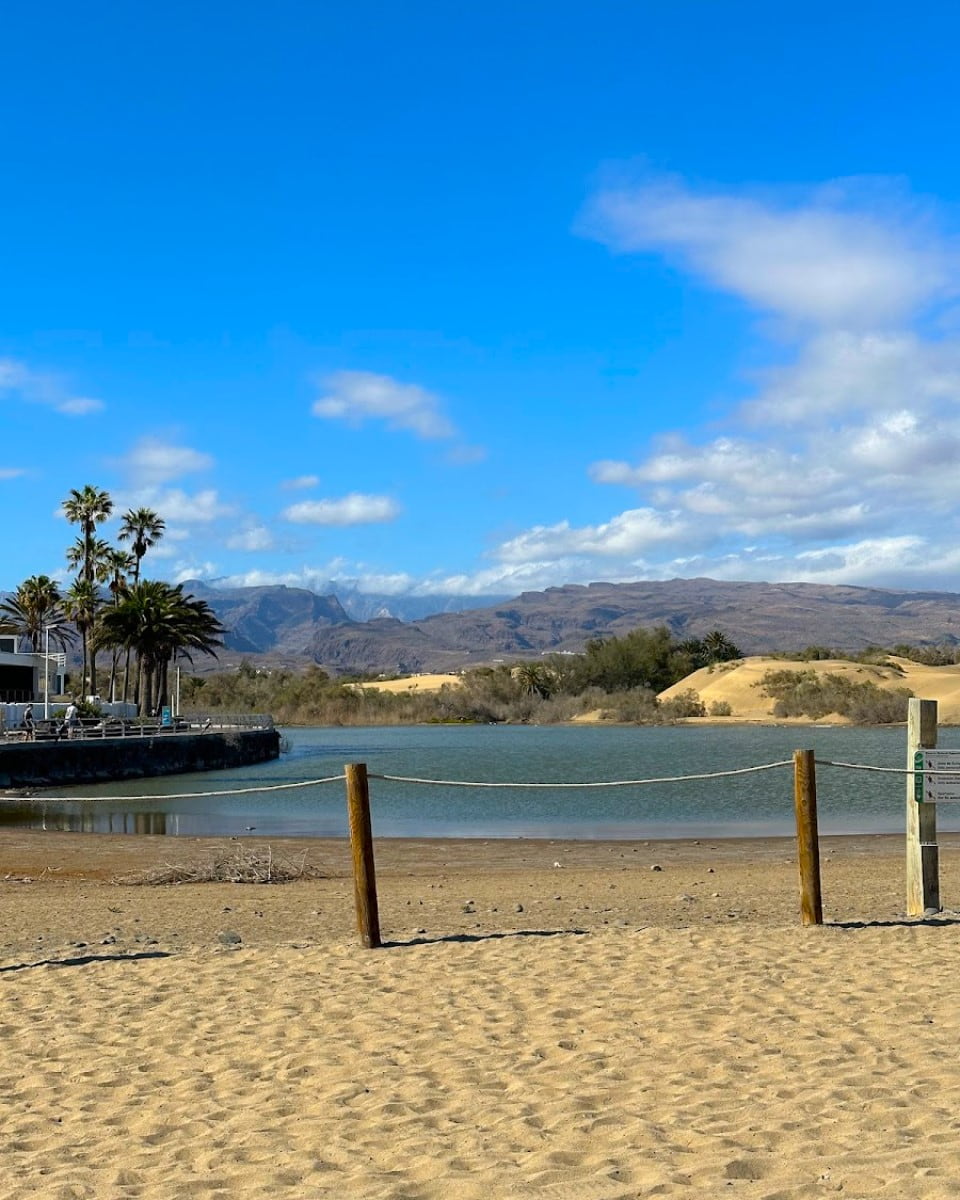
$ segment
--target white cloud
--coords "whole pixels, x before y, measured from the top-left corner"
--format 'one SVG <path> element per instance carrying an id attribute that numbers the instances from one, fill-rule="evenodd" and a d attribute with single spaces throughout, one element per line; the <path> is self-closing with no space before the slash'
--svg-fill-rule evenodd
<path id="1" fill-rule="evenodd" d="M 221 501 L 216 489 L 206 489 L 193 493 L 177 488 L 147 487 L 133 491 L 114 493 L 115 513 L 129 508 L 146 507 L 152 508 L 166 521 L 181 522 L 186 525 L 208 524 L 220 518 L 234 515 L 233 507 Z"/>
<path id="2" fill-rule="evenodd" d="M 210 455 L 186 446 L 177 445 L 152 437 L 145 437 L 139 441 L 120 463 L 139 486 L 152 487 L 186 475 L 211 469 L 214 465 L 214 460 Z"/>
<path id="3" fill-rule="evenodd" d="M 317 486 L 320 481 L 319 476 L 308 474 L 282 481 L 280 485 L 282 489 L 291 490 L 308 490 Z"/>
<path id="4" fill-rule="evenodd" d="M 584 555 L 595 557 L 618 557 L 638 554 L 652 546 L 684 539 L 690 535 L 691 528 L 672 513 L 659 513 L 651 509 L 644 508 L 625 512 L 600 525 L 575 528 L 565 521 L 551 526 L 537 526 L 504 543 L 494 551 L 494 556 L 505 562 L 524 563 L 557 556 Z"/>
<path id="5" fill-rule="evenodd" d="M 589 232 L 620 252 L 660 252 L 677 259 L 710 284 L 739 296 L 756 308 L 815 325 L 866 328 L 890 325 L 955 289 L 956 254 L 931 229 L 926 213 L 915 203 L 906 202 L 893 186 L 869 180 L 840 180 L 811 191 L 798 202 L 693 190 L 677 179 L 660 177 L 602 191 L 594 200 L 585 225 Z"/>
<path id="6" fill-rule="evenodd" d="M 215 580 L 217 576 L 217 563 L 207 560 L 190 560 L 184 559 L 177 562 L 172 569 L 172 580 L 174 584 L 181 583 L 191 579 L 204 580 Z"/>
<path id="7" fill-rule="evenodd" d="M 911 408 L 932 416 L 960 403 L 960 344 L 957 340 L 923 341 L 916 333 L 906 330 L 878 333 L 852 333 L 842 329 L 817 335 L 804 344 L 795 363 L 759 374 L 760 393 L 744 406 L 743 419 L 759 423 L 806 424 L 844 414 L 873 414 Z"/>
<path id="8" fill-rule="evenodd" d="M 613 457 L 592 464 L 589 472 L 595 483 L 634 490 L 634 506 L 591 530 L 537 527 L 508 542 L 509 554 L 570 579 L 600 578 L 604 563 L 654 578 L 703 574 L 724 578 L 811 579 L 879 584 L 929 579 L 957 587 L 946 573 L 960 566 L 960 551 L 953 550 L 960 518 L 960 343 L 955 323 L 929 324 L 935 308 L 955 292 L 960 273 L 954 238 L 939 234 L 930 214 L 888 185 L 845 182 L 807 192 L 801 200 L 698 192 L 674 180 L 648 180 L 637 187 L 606 190 L 592 207 L 593 232 L 619 250 L 663 253 L 709 284 L 790 321 L 777 329 L 780 358 L 789 356 L 788 328 L 795 342 L 792 360 L 753 375 L 754 394 L 705 429 L 659 437 L 633 461 Z M 609 536 L 640 510 L 652 526 L 673 533 L 660 547 Z"/>
<path id="9" fill-rule="evenodd" d="M 339 371 L 321 378 L 320 382 L 323 392 L 311 408 L 315 416 L 328 419 L 337 419 L 358 426 L 371 419 L 384 421 L 389 429 L 410 431 L 425 439 L 440 439 L 454 436 L 455 429 L 442 411 L 442 402 L 438 397 L 418 385 L 401 383 L 389 376 L 360 371 Z"/>
<path id="10" fill-rule="evenodd" d="M 0 468 L 0 480 L 5 480 L 23 477 L 27 473 L 25 469 L 21 468 L 16 468 L 8 467 L 6 468 Z"/>
<path id="11" fill-rule="evenodd" d="M 244 529 L 239 532 L 228 537 L 226 543 L 227 548 L 250 552 L 268 551 L 274 547 L 275 541 L 272 532 L 262 525 L 255 525 Z"/>
<path id="12" fill-rule="evenodd" d="M 369 572 L 355 565 L 349 567 L 349 573 L 346 577 L 341 573 L 348 565 L 339 558 L 323 566 L 303 566 L 294 570 L 277 571 L 259 568 L 229 575 L 218 581 L 222 586 L 237 587 L 279 585 L 304 588 L 325 594 L 337 590 L 338 586 L 366 593 L 399 594 L 412 593 L 419 594 L 419 581 L 409 574 L 400 572 L 393 573 Z"/>
<path id="13" fill-rule="evenodd" d="M 74 394 L 57 375 L 32 369 L 22 362 L 6 358 L 0 360 L 0 394 L 12 394 L 27 402 L 42 404 L 66 416 L 84 416 L 102 410 L 105 406 L 103 401 L 90 397 Z"/>
<path id="14" fill-rule="evenodd" d="M 284 519 L 293 523 L 329 526 L 349 526 L 361 524 L 390 522 L 398 516 L 401 509 L 391 497 L 352 493 L 342 498 L 300 502 L 285 509 L 281 514 Z"/>

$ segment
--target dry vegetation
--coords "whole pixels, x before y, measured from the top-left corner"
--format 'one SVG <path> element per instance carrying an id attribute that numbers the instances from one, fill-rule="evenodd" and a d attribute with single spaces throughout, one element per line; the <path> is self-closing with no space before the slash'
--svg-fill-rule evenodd
<path id="1" fill-rule="evenodd" d="M 225 849 L 206 859 L 185 863 L 165 863 L 145 871 L 118 877 L 115 883 L 127 886 L 153 886 L 204 883 L 277 884 L 303 879 L 324 878 L 323 872 L 307 863 L 307 851 L 296 858 L 275 854 L 271 846 L 251 848 L 239 844 Z"/>

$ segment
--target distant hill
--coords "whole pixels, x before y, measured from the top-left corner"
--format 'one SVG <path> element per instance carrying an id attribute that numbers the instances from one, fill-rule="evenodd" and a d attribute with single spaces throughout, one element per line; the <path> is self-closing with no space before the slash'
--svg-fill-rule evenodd
<path id="1" fill-rule="evenodd" d="M 314 589 L 293 588 L 280 585 L 248 588 L 223 588 L 192 578 L 184 583 L 184 590 L 212 603 L 216 600 L 235 609 L 258 601 L 259 595 L 272 592 L 285 592 L 289 600 L 295 596 L 314 596 L 333 599 L 342 612 L 342 619 L 361 621 L 392 618 L 407 622 L 419 620 L 436 613 L 459 612 L 503 601 L 509 597 L 460 595 L 443 593 L 419 595 L 360 592 L 355 586 L 333 581 Z"/>
<path id="2" fill-rule="evenodd" d="M 854 651 L 868 645 L 959 643 L 960 639 L 960 595 L 943 592 L 919 592 L 799 583 L 773 584 L 681 579 L 620 584 L 567 585 L 460 612 L 437 612 L 421 619 L 401 620 L 394 615 L 368 620 L 353 619 L 337 595 L 320 596 L 303 588 L 270 587 L 221 590 L 190 580 L 184 588 L 208 601 L 228 628 L 226 660 L 242 655 L 266 654 L 290 662 L 311 660 L 337 673 L 443 671 L 474 664 L 536 656 L 553 651 L 579 651 L 590 638 L 625 634 L 636 627 L 666 624 L 678 637 L 701 636 L 718 627 L 748 655 L 800 649 L 813 644 Z"/>
<path id="3" fill-rule="evenodd" d="M 224 642 L 229 649 L 254 654 L 274 652 L 286 655 L 300 656 L 309 655 L 309 647 L 317 629 L 351 622 L 350 618 L 335 595 L 321 596 L 305 589 L 271 586 L 231 589 L 214 589 L 195 579 L 184 583 L 184 591 L 206 601 L 229 632 Z"/>

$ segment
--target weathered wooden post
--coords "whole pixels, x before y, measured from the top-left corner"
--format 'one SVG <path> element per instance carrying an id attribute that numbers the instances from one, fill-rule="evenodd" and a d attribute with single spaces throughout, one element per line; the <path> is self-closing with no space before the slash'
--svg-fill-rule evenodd
<path id="1" fill-rule="evenodd" d="M 365 763 L 346 764 L 345 771 L 349 826 L 353 862 L 357 921 L 362 945 L 366 948 L 379 948 L 381 944 L 367 772 Z"/>
<path id="2" fill-rule="evenodd" d="M 909 916 L 921 916 L 929 910 L 940 911 L 939 876 L 939 861 L 935 804 L 917 801 L 915 786 L 915 758 L 917 751 L 936 748 L 938 735 L 938 706 L 936 701 L 911 698 L 908 702 L 908 728 L 907 763 L 908 771 L 906 787 L 906 911 Z"/>
<path id="3" fill-rule="evenodd" d="M 801 920 L 803 925 L 823 924 L 822 905 L 814 750 L 795 750 L 794 755 L 794 785 L 800 891 Z"/>

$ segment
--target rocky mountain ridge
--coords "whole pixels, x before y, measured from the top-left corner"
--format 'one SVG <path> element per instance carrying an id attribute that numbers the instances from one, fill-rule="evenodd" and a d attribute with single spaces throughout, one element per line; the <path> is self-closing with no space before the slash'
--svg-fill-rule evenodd
<path id="1" fill-rule="evenodd" d="M 312 661 L 336 673 L 432 671 L 581 650 L 589 638 L 622 635 L 639 626 L 667 625 L 678 637 L 701 636 L 718 627 L 747 654 L 796 650 L 815 643 L 851 651 L 870 645 L 960 643 L 960 594 L 798 583 L 739 583 L 696 578 L 616 584 L 565 585 L 458 612 L 436 612 L 420 619 L 403 621 L 394 616 L 354 620 L 336 595 L 320 596 L 303 588 L 267 587 L 221 590 L 189 580 L 184 589 L 208 601 L 228 630 L 222 664 L 262 655 L 291 664 Z"/>

